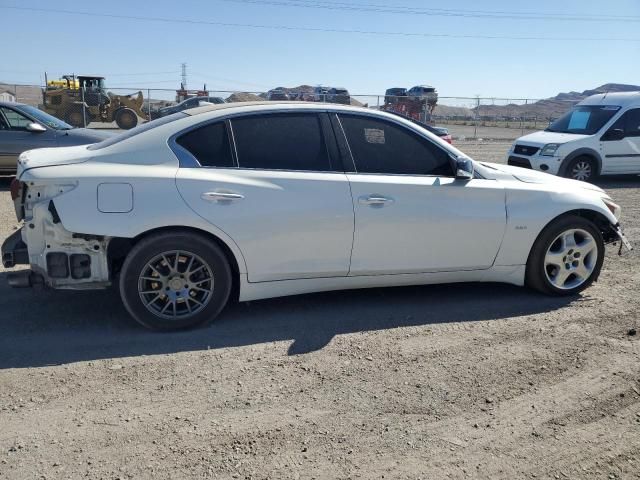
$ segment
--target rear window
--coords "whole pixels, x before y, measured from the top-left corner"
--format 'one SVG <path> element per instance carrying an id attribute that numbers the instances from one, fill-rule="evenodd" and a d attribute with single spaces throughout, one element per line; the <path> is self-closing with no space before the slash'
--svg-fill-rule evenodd
<path id="1" fill-rule="evenodd" d="M 125 140 L 152 129 L 180 119 L 189 116 L 181 111 L 167 116 L 144 123 L 132 129 L 119 134 L 97 143 L 88 146 L 87 150 L 99 150 L 121 142 Z"/>
<path id="2" fill-rule="evenodd" d="M 209 124 L 191 131 L 179 137 L 175 142 L 191 153 L 203 167 L 211 167 L 230 168 L 235 167 L 226 126 L 224 122 L 218 122 Z"/>

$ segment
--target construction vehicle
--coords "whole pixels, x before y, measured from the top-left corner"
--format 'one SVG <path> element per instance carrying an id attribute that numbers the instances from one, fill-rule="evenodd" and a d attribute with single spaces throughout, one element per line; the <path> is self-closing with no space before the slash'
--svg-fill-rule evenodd
<path id="1" fill-rule="evenodd" d="M 65 75 L 59 80 L 46 81 L 45 73 L 45 82 L 46 86 L 43 92 L 43 110 L 50 114 L 63 119 L 68 123 L 77 127 L 84 127 L 93 122 L 103 122 L 110 123 L 115 121 L 118 127 L 127 130 L 137 126 L 139 118 L 147 119 L 146 114 L 142 111 L 143 95 L 141 91 L 131 95 L 116 95 L 105 90 L 104 77 L 100 76 L 80 75 Z"/>

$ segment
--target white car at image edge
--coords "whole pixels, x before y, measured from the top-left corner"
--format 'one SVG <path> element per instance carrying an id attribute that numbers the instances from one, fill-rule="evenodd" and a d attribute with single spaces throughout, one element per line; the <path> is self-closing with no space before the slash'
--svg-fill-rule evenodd
<path id="1" fill-rule="evenodd" d="M 554 122 L 545 130 L 520 137 L 514 143 L 508 153 L 508 165 L 528 168 L 582 181 L 591 181 L 600 175 L 640 174 L 640 92 L 624 92 L 593 95 L 578 103 L 574 108 Z"/>
<path id="2" fill-rule="evenodd" d="M 599 277 L 607 242 L 622 241 L 629 247 L 619 225 L 620 209 L 603 190 L 590 184 L 505 165 L 479 163 L 412 122 L 387 113 L 347 106 L 289 102 L 264 102 L 206 106 L 178 113 L 140 126 L 111 139 L 89 146 L 32 150 L 20 155 L 17 178 L 10 187 L 18 219 L 25 223 L 1 246 L 5 268 L 26 263 L 30 268 L 9 273 L 11 286 L 28 286 L 39 283 L 58 289 L 95 289 L 117 284 L 125 306 L 134 318 L 147 327 L 163 330 L 186 328 L 213 320 L 230 300 L 249 300 L 330 290 L 401 285 L 484 281 L 526 285 L 548 294 L 563 295 L 580 292 Z"/>

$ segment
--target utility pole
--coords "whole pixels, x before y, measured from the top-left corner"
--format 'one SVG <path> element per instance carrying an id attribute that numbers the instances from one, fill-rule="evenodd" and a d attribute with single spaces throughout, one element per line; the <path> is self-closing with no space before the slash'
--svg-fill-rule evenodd
<path id="1" fill-rule="evenodd" d="M 187 84 L 187 65 L 186 63 L 182 63 L 181 65 L 182 77 L 182 87 L 185 91 L 186 90 L 188 89 Z"/>

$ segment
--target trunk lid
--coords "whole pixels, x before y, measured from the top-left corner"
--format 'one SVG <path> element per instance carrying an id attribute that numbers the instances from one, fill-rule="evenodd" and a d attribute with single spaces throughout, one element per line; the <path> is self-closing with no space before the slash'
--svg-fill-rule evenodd
<path id="1" fill-rule="evenodd" d="M 91 158 L 87 153 L 87 145 L 81 145 L 77 146 L 35 149 L 24 152 L 20 155 L 18 160 L 16 177 L 20 178 L 25 171 L 35 168 L 72 164 L 85 162 Z"/>

